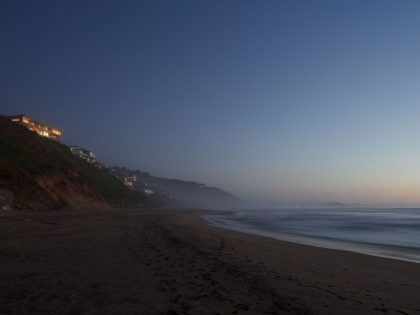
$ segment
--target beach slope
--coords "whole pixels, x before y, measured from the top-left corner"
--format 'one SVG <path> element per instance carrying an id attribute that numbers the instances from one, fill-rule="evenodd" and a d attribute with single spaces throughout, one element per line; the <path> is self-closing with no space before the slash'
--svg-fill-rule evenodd
<path id="1" fill-rule="evenodd" d="M 0 314 L 384 314 L 419 314 L 420 264 L 368 256 L 349 252 L 317 248 L 219 229 L 206 225 L 194 211 L 110 210 L 86 210 L 82 211 L 0 212 Z"/>

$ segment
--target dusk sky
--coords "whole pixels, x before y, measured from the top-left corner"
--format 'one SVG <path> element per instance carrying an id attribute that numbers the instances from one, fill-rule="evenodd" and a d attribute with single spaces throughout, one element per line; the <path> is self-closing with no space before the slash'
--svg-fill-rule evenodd
<path id="1" fill-rule="evenodd" d="M 50 123 L 62 130 L 64 143 L 81 145 L 95 152 L 99 160 L 110 166 L 118 165 L 150 172 L 154 175 L 198 181 L 225 189 L 243 198 L 285 201 L 329 201 L 395 203 L 420 203 L 420 1 L 375 0 L 321 1 L 93 1 L 14 1 L 0 1 L 0 115 L 24 113 L 35 119 Z"/>

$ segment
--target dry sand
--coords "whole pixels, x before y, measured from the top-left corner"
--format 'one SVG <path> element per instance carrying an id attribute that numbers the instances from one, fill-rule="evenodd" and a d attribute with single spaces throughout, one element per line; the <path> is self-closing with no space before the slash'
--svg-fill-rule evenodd
<path id="1" fill-rule="evenodd" d="M 209 227 L 192 211 L 179 211 L 87 210 L 54 212 L 0 212 L 0 314 L 335 314 L 420 314 L 420 264 L 405 262 L 295 244 Z"/>

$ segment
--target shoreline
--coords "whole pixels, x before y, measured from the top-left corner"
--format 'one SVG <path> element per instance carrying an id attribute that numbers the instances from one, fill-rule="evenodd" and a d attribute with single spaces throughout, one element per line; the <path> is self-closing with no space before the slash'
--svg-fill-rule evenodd
<path id="1" fill-rule="evenodd" d="M 51 313 L 68 314 L 83 313 L 144 314 L 324 314 L 414 314 L 420 312 L 420 304 L 418 300 L 420 269 L 418 264 L 344 251 L 321 248 L 272 239 L 209 226 L 200 216 L 210 211 L 178 210 L 90 210 L 70 211 L 10 212 L 0 214 L 0 279 L 2 286 L 0 297 L 0 314 L 40 314 Z"/>
<path id="2" fill-rule="evenodd" d="M 227 220 L 214 220 L 225 214 L 212 215 L 214 214 L 206 214 L 201 217 L 209 226 L 251 235 L 259 236 L 286 242 L 303 245 L 334 250 L 344 251 L 377 257 L 420 264 L 419 248 L 379 244 L 363 242 L 347 241 L 331 238 L 294 234 L 260 230 L 252 226 L 237 222 L 233 223 L 233 221 L 229 219 L 230 224 L 225 221 Z M 403 256 L 403 251 L 400 250 L 404 250 L 407 252 L 413 251 L 412 257 L 408 256 Z"/>

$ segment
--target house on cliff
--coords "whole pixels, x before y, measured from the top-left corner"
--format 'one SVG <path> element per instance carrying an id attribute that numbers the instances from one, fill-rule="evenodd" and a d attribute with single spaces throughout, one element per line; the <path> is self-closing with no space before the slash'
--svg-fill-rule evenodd
<path id="1" fill-rule="evenodd" d="M 52 140 L 59 141 L 61 140 L 62 132 L 58 129 L 48 124 L 34 120 L 23 114 L 19 115 L 9 116 L 7 118 L 14 123 L 21 125 L 32 131 L 37 132 L 41 136 L 48 138 Z"/>
<path id="2" fill-rule="evenodd" d="M 96 156 L 93 152 L 86 149 L 82 148 L 78 146 L 68 146 L 69 150 L 75 155 L 91 164 L 95 164 L 97 163 Z"/>

